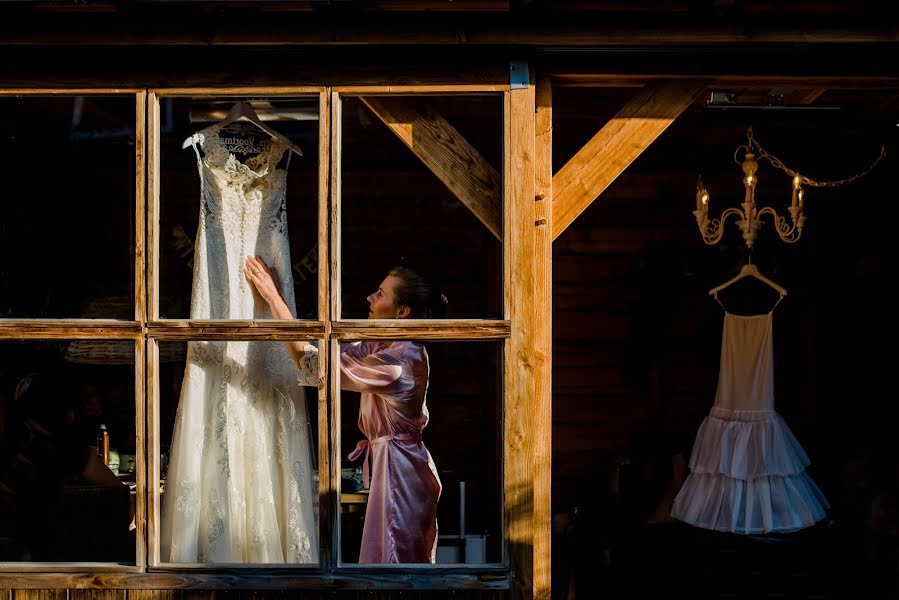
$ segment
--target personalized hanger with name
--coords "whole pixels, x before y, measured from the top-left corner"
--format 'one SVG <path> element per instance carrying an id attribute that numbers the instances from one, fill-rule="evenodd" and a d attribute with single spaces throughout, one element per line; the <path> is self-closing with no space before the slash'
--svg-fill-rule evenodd
<path id="1" fill-rule="evenodd" d="M 231 109 L 227 116 L 217 124 L 221 128 L 239 120 L 244 119 L 252 123 L 273 138 L 282 142 L 292 151 L 298 155 L 303 156 L 302 150 L 293 142 L 287 137 L 266 125 L 258 116 L 250 104 L 246 102 L 238 102 Z M 181 148 L 184 149 L 195 143 L 197 134 L 193 134 L 184 140 Z"/>

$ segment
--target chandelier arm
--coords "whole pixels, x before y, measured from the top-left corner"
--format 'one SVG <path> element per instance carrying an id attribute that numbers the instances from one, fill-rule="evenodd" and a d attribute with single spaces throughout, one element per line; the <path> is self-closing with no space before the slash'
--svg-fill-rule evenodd
<path id="1" fill-rule="evenodd" d="M 798 241 L 801 235 L 805 219 L 804 215 L 797 218 L 794 215 L 792 224 L 788 223 L 785 217 L 779 216 L 775 210 L 771 207 L 765 207 L 758 211 L 757 219 L 761 219 L 764 214 L 770 215 L 774 223 L 775 230 L 780 238 L 787 243 L 794 243 Z"/>
<path id="2" fill-rule="evenodd" d="M 708 219 L 707 213 L 703 211 L 694 211 L 697 217 L 697 222 L 704 242 L 708 245 L 713 245 L 718 243 L 723 236 L 724 228 L 723 226 L 729 217 L 735 216 L 739 219 L 745 219 L 743 211 L 737 208 L 732 207 L 727 209 L 721 214 L 720 218 Z"/>

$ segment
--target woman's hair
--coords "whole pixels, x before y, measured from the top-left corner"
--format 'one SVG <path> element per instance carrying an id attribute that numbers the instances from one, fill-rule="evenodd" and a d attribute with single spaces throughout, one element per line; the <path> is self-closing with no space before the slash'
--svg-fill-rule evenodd
<path id="1" fill-rule="evenodd" d="M 444 318 L 446 314 L 448 301 L 446 296 L 430 281 L 411 268 L 400 264 L 390 269 L 387 274 L 399 279 L 394 291 L 397 304 L 410 307 L 410 318 Z"/>

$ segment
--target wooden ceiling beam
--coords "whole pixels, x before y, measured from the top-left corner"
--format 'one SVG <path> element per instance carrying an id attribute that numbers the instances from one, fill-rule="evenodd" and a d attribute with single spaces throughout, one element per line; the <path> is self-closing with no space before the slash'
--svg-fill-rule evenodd
<path id="1" fill-rule="evenodd" d="M 745 22 L 700 22 L 690 13 L 652 13 L 630 18 L 593 13 L 552 14 L 528 13 L 517 16 L 506 11 L 410 12 L 375 11 L 356 14 L 337 11 L 257 12 L 247 15 L 235 11 L 220 13 L 223 7 L 217 2 L 214 20 L 210 17 L 204 27 L 196 27 L 195 20 L 204 16 L 203 3 L 126 3 L 127 10 L 93 13 L 53 13 L 16 6 L 0 25 L 0 45 L 66 46 L 76 44 L 121 45 L 226 45 L 285 46 L 308 45 L 375 45 L 442 44 L 458 46 L 536 46 L 544 48 L 622 48 L 722 46 L 733 44 L 753 45 L 893 44 L 898 40 L 895 30 L 866 15 L 834 15 L 811 22 L 802 16 Z"/>
<path id="2" fill-rule="evenodd" d="M 641 90 L 552 177 L 553 201 L 553 236 L 554 240 L 645 150 L 650 146 L 699 95 L 705 89 L 705 85 L 696 81 L 680 82 L 662 82 L 651 83 Z"/>
<path id="3" fill-rule="evenodd" d="M 499 173 L 447 120 L 434 110 L 428 109 L 423 115 L 413 107 L 409 98 L 382 97 L 360 97 L 361 101 L 395 134 L 498 239 L 502 239 L 502 187 Z"/>
<path id="4" fill-rule="evenodd" d="M 709 88 L 735 86 L 751 88 L 816 88 L 822 92 L 833 89 L 871 90 L 899 88 L 899 77 L 892 75 L 801 75 L 748 74 L 739 75 L 710 73 L 701 75 Z M 610 73 L 564 72 L 549 65 L 545 74 L 552 77 L 554 87 L 578 87 L 615 88 L 642 87 L 650 82 L 662 80 L 671 81 L 676 80 L 695 81 L 697 74 L 653 73 L 616 74 Z"/>

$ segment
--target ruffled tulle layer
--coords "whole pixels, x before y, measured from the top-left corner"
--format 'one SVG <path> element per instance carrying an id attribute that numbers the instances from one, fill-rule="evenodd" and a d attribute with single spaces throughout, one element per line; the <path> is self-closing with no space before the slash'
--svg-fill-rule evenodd
<path id="1" fill-rule="evenodd" d="M 695 526 L 713 530 L 743 534 L 786 533 L 806 528 L 823 519 L 829 504 L 813 480 L 804 471 L 795 475 L 783 476 L 764 476 L 749 480 L 738 479 L 719 474 L 690 473 L 675 500 L 671 513 L 673 517 Z"/>
<path id="2" fill-rule="evenodd" d="M 710 414 L 703 422 L 698 432 L 689 464 L 690 470 L 698 474 L 722 474 L 742 481 L 767 476 L 791 476 L 803 472 L 810 462 L 805 452 L 785 422 L 775 410 L 741 411 L 713 407 Z"/>
<path id="3" fill-rule="evenodd" d="M 714 407 L 698 431 L 689 465 L 691 470 L 675 500 L 671 513 L 673 517 L 701 528 L 745 534 L 786 533 L 809 527 L 826 516 L 827 500 L 805 470 L 811 461 L 783 419 L 773 410 L 741 411 Z"/>

